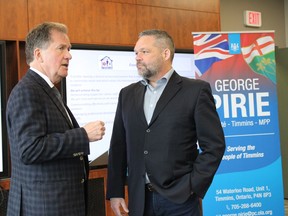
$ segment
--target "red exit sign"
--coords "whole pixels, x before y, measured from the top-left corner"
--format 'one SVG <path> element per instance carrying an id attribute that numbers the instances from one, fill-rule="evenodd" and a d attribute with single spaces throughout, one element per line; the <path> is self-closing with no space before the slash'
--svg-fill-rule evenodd
<path id="1" fill-rule="evenodd" d="M 254 11 L 250 11 L 246 10 L 245 12 L 244 10 L 244 24 L 247 26 L 257 27 L 261 27 L 262 23 L 261 18 L 261 12 Z"/>

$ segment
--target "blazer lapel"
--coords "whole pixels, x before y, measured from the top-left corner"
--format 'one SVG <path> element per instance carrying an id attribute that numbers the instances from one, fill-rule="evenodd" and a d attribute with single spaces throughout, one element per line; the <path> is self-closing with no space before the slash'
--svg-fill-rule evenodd
<path id="1" fill-rule="evenodd" d="M 147 86 L 143 85 L 140 81 L 137 83 L 138 85 L 135 91 L 136 108 L 136 112 L 137 112 L 140 119 L 146 126 L 147 124 L 147 123 L 144 112 L 144 97 L 146 89 L 146 87 Z"/>
<path id="2" fill-rule="evenodd" d="M 65 118 L 66 120 L 69 124 L 71 128 L 74 128 L 71 122 L 65 109 L 55 94 L 51 88 L 43 78 L 38 75 L 38 74 L 33 71 L 29 69 L 27 73 L 27 76 L 30 76 L 33 80 L 34 78 L 35 82 L 42 86 L 43 89 L 48 95 L 55 104 Z"/>
<path id="3" fill-rule="evenodd" d="M 165 107 L 169 102 L 181 88 L 182 87 L 181 82 L 182 84 L 182 80 L 180 76 L 174 70 L 174 72 L 170 78 L 161 96 L 158 101 L 156 106 L 151 120 L 150 125 L 156 120 L 158 116 Z"/>
<path id="4" fill-rule="evenodd" d="M 69 107 L 65 104 L 66 109 L 69 114 L 70 117 L 73 125 L 71 125 L 73 129 L 74 128 L 79 128 L 80 127 L 77 121 L 69 108 Z"/>
<path id="5" fill-rule="evenodd" d="M 73 127 L 73 125 L 71 121 L 72 121 L 71 116 L 70 119 L 68 115 L 67 111 L 68 112 L 66 104 L 65 106 L 63 101 L 63 105 L 60 100 L 62 99 L 58 98 L 57 97 L 51 88 L 49 86 L 50 90 L 49 93 L 48 93 L 52 100 L 60 111 L 65 118 L 66 120 L 69 124 L 72 129 Z"/>

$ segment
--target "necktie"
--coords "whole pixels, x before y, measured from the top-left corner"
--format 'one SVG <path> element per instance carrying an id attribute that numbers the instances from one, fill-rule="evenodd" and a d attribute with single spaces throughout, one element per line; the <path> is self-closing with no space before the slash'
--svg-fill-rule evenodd
<path id="1" fill-rule="evenodd" d="M 72 122 L 68 112 L 67 111 L 67 110 L 62 99 L 62 97 L 60 93 L 56 87 L 54 86 L 53 85 L 52 90 L 53 92 L 56 97 L 61 104 L 63 108 L 64 109 L 66 114 L 70 121 L 70 123 Z"/>
<path id="2" fill-rule="evenodd" d="M 56 86 L 52 87 L 52 89 L 57 98 L 63 107 L 65 108 L 62 98 L 61 94 L 60 93 L 56 87 L 54 87 Z"/>

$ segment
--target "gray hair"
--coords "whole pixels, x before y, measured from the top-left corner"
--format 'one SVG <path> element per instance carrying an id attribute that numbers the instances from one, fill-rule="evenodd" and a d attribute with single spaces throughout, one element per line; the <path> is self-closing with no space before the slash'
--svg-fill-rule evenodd
<path id="1" fill-rule="evenodd" d="M 155 38 L 156 42 L 156 46 L 160 47 L 160 48 L 164 49 L 168 48 L 169 49 L 171 53 L 171 57 L 170 58 L 172 63 L 174 57 L 175 49 L 175 47 L 173 39 L 166 31 L 162 30 L 155 29 L 151 29 L 149 30 L 142 31 L 139 35 L 139 38 L 143 36 L 152 36 Z"/>
<path id="2" fill-rule="evenodd" d="M 34 50 L 37 48 L 44 48 L 48 47 L 51 41 L 52 41 L 51 34 L 52 31 L 55 30 L 62 33 L 67 34 L 68 31 L 67 26 L 61 23 L 51 22 L 45 22 L 41 24 L 40 24 L 31 30 L 26 37 L 25 43 L 25 47 L 26 61 L 28 65 L 34 60 Z"/>

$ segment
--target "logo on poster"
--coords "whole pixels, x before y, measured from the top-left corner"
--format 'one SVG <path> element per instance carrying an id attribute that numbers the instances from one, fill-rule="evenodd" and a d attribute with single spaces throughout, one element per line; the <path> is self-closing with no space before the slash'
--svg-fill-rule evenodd
<path id="1" fill-rule="evenodd" d="M 239 43 L 231 43 L 231 45 L 230 46 L 232 51 L 235 52 L 239 52 L 240 48 Z"/>
<path id="2" fill-rule="evenodd" d="M 101 69 L 113 69 L 113 61 L 110 57 L 106 56 L 100 60 L 101 62 Z"/>

